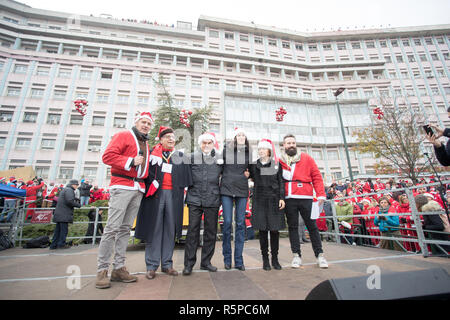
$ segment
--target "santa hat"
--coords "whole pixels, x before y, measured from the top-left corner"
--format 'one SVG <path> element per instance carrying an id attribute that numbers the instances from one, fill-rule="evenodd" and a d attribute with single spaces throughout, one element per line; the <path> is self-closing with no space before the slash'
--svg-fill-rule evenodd
<path id="1" fill-rule="evenodd" d="M 2 178 L 1 176 L 0 181 L 5 181 L 6 180 L 3 176 Z"/>
<path id="2" fill-rule="evenodd" d="M 26 184 L 28 185 L 32 185 L 34 182 L 31 180 L 29 180 L 29 182 L 28 180 Z"/>
<path id="3" fill-rule="evenodd" d="M 264 148 L 262 149 L 267 149 L 271 150 L 272 154 L 272 156 L 275 160 L 277 163 L 279 158 L 277 157 L 275 147 L 272 141 L 268 139 L 261 139 L 258 144 L 258 149 Z"/>
<path id="4" fill-rule="evenodd" d="M 364 198 L 360 201 L 362 202 L 360 203 L 367 202 L 370 204 L 371 200 L 370 202 L 370 199 L 366 198 Z"/>
<path id="5" fill-rule="evenodd" d="M 215 133 L 211 132 L 206 132 L 199 136 L 198 140 L 198 144 L 201 145 L 201 143 L 205 140 L 212 140 L 212 141 L 214 145 L 214 147 L 217 151 L 219 148 L 219 146 L 216 138 Z"/>
<path id="6" fill-rule="evenodd" d="M 11 182 L 16 180 L 14 176 L 10 177 L 9 181 Z"/>
<path id="7" fill-rule="evenodd" d="M 243 133 L 246 137 L 246 135 L 245 131 L 241 128 L 238 128 L 236 127 L 233 134 L 233 138 L 235 138 L 238 134 Z"/>
<path id="8" fill-rule="evenodd" d="M 424 193 L 423 195 L 426 197 L 430 197 L 434 199 L 434 196 L 430 193 Z"/>
<path id="9" fill-rule="evenodd" d="M 164 135 L 169 133 L 173 133 L 175 131 L 172 128 L 163 126 L 160 126 L 157 138 L 156 139 L 156 140 L 160 140 Z"/>
<path id="10" fill-rule="evenodd" d="M 150 112 L 137 112 L 136 116 L 135 117 L 135 123 L 141 119 L 145 118 L 146 119 L 151 120 L 149 121 L 153 124 L 154 121 Z"/>

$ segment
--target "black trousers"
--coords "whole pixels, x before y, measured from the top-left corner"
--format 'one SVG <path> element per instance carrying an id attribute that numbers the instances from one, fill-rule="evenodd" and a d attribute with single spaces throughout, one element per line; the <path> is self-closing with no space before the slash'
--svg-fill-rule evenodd
<path id="1" fill-rule="evenodd" d="M 300 242 L 298 230 L 299 211 L 301 216 L 304 221 L 309 233 L 312 246 L 314 253 L 317 258 L 320 253 L 323 253 L 321 240 L 318 228 L 315 220 L 311 220 L 312 199 L 286 199 L 286 207 L 285 211 L 287 219 L 288 229 L 289 233 L 289 237 L 292 253 L 298 253 L 301 257 Z"/>
<path id="2" fill-rule="evenodd" d="M 192 268 L 196 262 L 196 254 L 200 239 L 200 229 L 202 216 L 204 213 L 204 221 L 203 244 L 201 255 L 201 266 L 208 266 L 214 253 L 217 231 L 218 215 L 219 207 L 201 207 L 192 205 L 188 205 L 189 209 L 189 222 L 186 240 L 185 249 L 184 266 Z"/>
<path id="3" fill-rule="evenodd" d="M 279 232 L 277 231 L 271 231 L 259 230 L 259 239 L 262 257 L 268 257 L 269 242 L 268 235 L 270 231 L 270 245 L 271 253 L 272 257 L 276 257 L 278 256 L 279 246 Z"/>

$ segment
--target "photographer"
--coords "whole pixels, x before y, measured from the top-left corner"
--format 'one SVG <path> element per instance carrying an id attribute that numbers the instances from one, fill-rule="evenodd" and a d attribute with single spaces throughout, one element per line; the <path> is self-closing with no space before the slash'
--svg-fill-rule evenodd
<path id="1" fill-rule="evenodd" d="M 450 166 L 450 139 L 447 142 L 445 146 L 442 141 L 438 139 L 443 136 L 450 138 L 450 128 L 443 129 L 434 125 L 429 125 L 434 131 L 427 131 L 425 136 L 427 140 L 433 144 L 437 160 L 438 160 L 441 165 L 446 166 Z M 447 111 L 450 119 L 450 107 Z"/>

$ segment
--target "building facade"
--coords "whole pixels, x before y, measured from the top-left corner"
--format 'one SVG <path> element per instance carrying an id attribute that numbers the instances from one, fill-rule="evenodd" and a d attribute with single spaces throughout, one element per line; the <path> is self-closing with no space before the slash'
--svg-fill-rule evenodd
<path id="1" fill-rule="evenodd" d="M 158 90 L 154 80 L 162 76 L 173 97 L 176 107 L 190 109 L 212 104 L 214 110 L 210 129 L 224 139 L 231 139 L 235 127 L 244 128 L 253 146 L 262 138 L 272 139 L 278 147 L 286 133 L 296 134 L 299 148 L 314 157 L 326 181 L 349 176 L 334 93 L 340 86 L 346 89 L 339 99 L 347 141 L 350 146 L 356 142 L 351 133 L 356 129 L 373 125 L 371 108 L 384 96 L 393 98 L 394 104 L 403 104 L 423 114 L 443 127 L 450 127 L 447 115 L 450 93 L 450 25 L 306 33 L 297 32 L 230 20 L 200 16 L 195 29 L 190 23 L 181 22 L 171 26 L 145 21 L 140 22 L 113 18 L 109 16 L 93 17 L 37 9 L 14 1 L 5 0 L 0 5 L 0 171 L 32 164 L 39 176 L 49 180 L 63 183 L 72 178 L 86 178 L 103 187 L 109 183 L 110 171 L 101 161 L 102 151 L 115 133 L 132 127 L 135 111 L 153 111 L 157 106 Z M 372 155 L 350 151 L 353 174 L 374 174 Z M 87 115 L 83 117 L 75 110 L 73 101 L 78 98 L 88 99 Z M 275 121 L 275 112 L 281 105 L 288 110 L 283 122 Z"/>

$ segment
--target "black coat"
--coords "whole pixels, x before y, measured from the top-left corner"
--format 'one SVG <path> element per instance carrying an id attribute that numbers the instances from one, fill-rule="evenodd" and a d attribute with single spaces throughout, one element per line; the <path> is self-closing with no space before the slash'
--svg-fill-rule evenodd
<path id="1" fill-rule="evenodd" d="M 79 188 L 80 194 L 80 198 L 81 196 L 88 197 L 90 196 L 90 190 L 92 187 L 92 185 L 86 184 L 83 182 L 82 182 Z"/>
<path id="2" fill-rule="evenodd" d="M 188 205 L 192 205 L 206 207 L 220 207 L 221 202 L 220 199 L 220 192 L 219 183 L 223 168 L 223 158 L 212 149 L 210 156 L 204 156 L 202 152 L 197 152 L 192 155 L 190 169 L 191 169 L 193 185 L 189 188 L 187 193 L 186 202 Z"/>
<path id="3" fill-rule="evenodd" d="M 243 197 L 247 198 L 249 194 L 248 182 L 248 178 L 245 177 L 244 172 L 248 169 L 251 162 L 250 156 L 252 152 L 247 147 L 244 149 L 237 148 L 237 149 L 225 146 L 223 153 L 224 164 L 220 188 L 220 194 L 233 197 Z"/>
<path id="4" fill-rule="evenodd" d="M 271 162 L 264 165 L 258 160 L 255 164 L 250 165 L 250 177 L 254 180 L 254 185 L 252 209 L 252 224 L 254 228 L 258 230 L 273 231 L 280 230 L 285 228 L 285 219 L 284 210 L 279 210 L 279 201 L 285 199 L 285 190 L 282 175 L 282 170 L 281 165 L 272 159 Z"/>
<path id="5" fill-rule="evenodd" d="M 53 222 L 58 223 L 58 222 L 73 223 L 73 213 L 75 207 L 81 207 L 80 201 L 75 198 L 75 189 L 71 186 L 67 186 L 58 194 L 58 200 L 53 217 Z"/>
<path id="6" fill-rule="evenodd" d="M 149 172 L 148 176 L 145 180 L 146 190 L 139 209 L 136 222 L 135 237 L 150 243 L 153 235 L 156 222 L 157 211 L 158 211 L 164 173 L 162 171 L 162 165 L 154 164 L 149 163 Z M 181 238 L 183 216 L 184 198 L 184 188 L 192 185 L 192 180 L 191 171 L 189 167 L 189 160 L 181 151 L 177 151 L 171 156 L 172 172 L 172 187 L 173 207 L 175 211 L 175 223 L 176 237 Z M 157 191 L 151 196 L 147 197 L 145 195 L 154 179 L 158 180 L 159 186 Z"/>
<path id="7" fill-rule="evenodd" d="M 449 138 L 446 145 L 438 148 L 434 147 L 435 151 L 436 157 L 441 165 L 445 166 L 449 166 L 450 164 L 450 140 Z M 450 129 L 445 129 L 443 135 L 444 136 L 450 138 Z"/>

